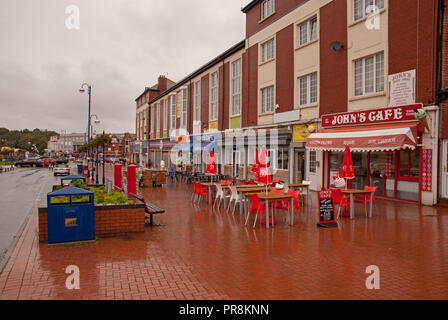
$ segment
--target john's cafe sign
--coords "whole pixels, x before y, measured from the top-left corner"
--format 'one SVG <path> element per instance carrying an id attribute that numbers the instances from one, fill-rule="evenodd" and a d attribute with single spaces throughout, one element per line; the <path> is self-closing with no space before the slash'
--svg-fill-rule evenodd
<path id="1" fill-rule="evenodd" d="M 385 108 L 362 111 L 335 114 L 323 115 L 322 118 L 322 127 L 352 126 L 361 125 L 376 124 L 396 122 L 416 121 L 414 109 L 420 109 L 424 106 L 421 104 L 415 104 L 413 105 Z"/>

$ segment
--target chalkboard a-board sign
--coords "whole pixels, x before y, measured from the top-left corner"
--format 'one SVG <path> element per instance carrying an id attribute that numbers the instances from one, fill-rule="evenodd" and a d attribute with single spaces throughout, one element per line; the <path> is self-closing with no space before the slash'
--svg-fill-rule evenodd
<path id="1" fill-rule="evenodd" d="M 318 192 L 318 203 L 319 217 L 319 221 L 318 226 L 327 228 L 330 227 L 337 227 L 337 223 L 335 219 L 334 205 L 331 190 L 326 190 Z"/>

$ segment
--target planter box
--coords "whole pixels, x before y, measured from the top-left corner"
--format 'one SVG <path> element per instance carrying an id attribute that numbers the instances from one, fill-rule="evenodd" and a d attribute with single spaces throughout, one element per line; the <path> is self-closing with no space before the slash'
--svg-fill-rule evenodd
<path id="1" fill-rule="evenodd" d="M 95 225 L 95 236 L 102 237 L 112 236 L 126 233 L 143 232 L 145 228 L 145 205 L 142 203 L 138 203 L 134 204 L 101 205 L 94 205 Z M 48 240 L 48 232 L 47 207 L 40 207 L 38 210 L 39 232 L 39 242 L 45 242 Z"/>

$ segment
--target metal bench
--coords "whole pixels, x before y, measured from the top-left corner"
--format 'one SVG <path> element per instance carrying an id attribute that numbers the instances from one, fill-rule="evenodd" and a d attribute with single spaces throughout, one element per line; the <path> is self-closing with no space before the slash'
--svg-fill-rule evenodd
<path id="1" fill-rule="evenodd" d="M 145 201 L 143 197 L 140 197 L 136 196 L 135 198 L 145 204 L 145 216 L 148 217 L 149 217 L 151 227 L 153 224 L 153 215 L 156 214 L 161 214 L 165 212 L 165 210 L 151 203 Z"/>

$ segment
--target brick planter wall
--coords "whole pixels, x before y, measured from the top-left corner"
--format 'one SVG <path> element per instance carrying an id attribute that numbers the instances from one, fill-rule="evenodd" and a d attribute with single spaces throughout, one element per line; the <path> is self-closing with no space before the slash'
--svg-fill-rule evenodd
<path id="1" fill-rule="evenodd" d="M 120 205 L 95 205 L 94 211 L 95 219 L 95 235 L 99 237 L 113 236 L 125 233 L 140 232 L 144 232 L 145 220 L 144 204 L 122 204 Z M 39 221 L 39 242 L 45 242 L 48 240 L 48 232 L 47 207 L 42 207 L 38 209 Z"/>

